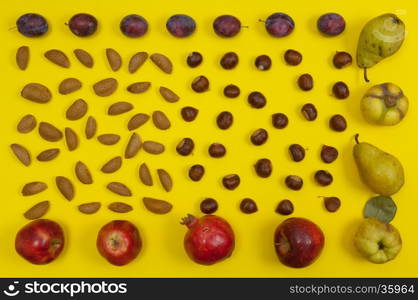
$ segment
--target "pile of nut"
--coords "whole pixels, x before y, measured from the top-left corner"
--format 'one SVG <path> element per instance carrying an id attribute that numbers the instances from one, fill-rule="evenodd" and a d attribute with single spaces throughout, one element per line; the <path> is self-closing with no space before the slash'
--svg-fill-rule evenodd
<path id="1" fill-rule="evenodd" d="M 52 124 L 42 120 L 38 127 L 39 136 L 48 141 L 57 142 L 64 137 L 69 151 L 73 151 L 78 147 L 79 139 L 78 135 L 71 127 L 66 127 L 63 132 Z M 138 52 L 131 57 L 127 68 L 132 75 L 149 59 L 165 73 L 172 74 L 173 64 L 167 56 L 156 52 L 149 56 L 147 52 Z M 133 132 L 125 149 L 124 158 L 129 159 L 135 156 L 141 148 L 151 154 L 162 154 L 166 147 L 160 142 L 149 140 L 143 141 L 137 132 Z M 151 119 L 157 129 L 168 130 L 172 124 L 164 112 L 157 110 L 150 116 L 143 113 L 137 113 L 130 118 L 127 126 L 129 131 L 134 131 Z M 22 88 L 21 97 L 40 104 L 49 102 L 52 97 L 51 91 L 41 83 L 28 83 Z M 108 97 L 117 90 L 119 83 L 115 78 L 106 78 L 93 84 L 93 90 L 99 97 Z M 80 120 L 87 114 L 88 104 L 84 99 L 77 99 L 66 110 L 66 118 L 71 121 Z M 160 214 L 168 213 L 172 208 L 171 204 L 164 200 L 145 197 L 143 201 L 146 208 L 155 213 Z M 53 49 L 45 52 L 44 57 L 61 68 L 69 68 L 71 64 L 67 55 L 59 50 Z M 73 182 L 68 178 L 63 176 L 56 176 L 56 184 L 59 190 L 67 200 L 72 200 L 75 194 Z M 58 90 L 61 95 L 70 94 L 82 88 L 82 82 L 76 78 L 66 78 L 59 85 Z M 76 177 L 82 184 L 93 184 L 93 176 L 84 162 L 78 161 L 75 166 Z M 121 55 L 115 50 L 108 47 L 105 51 L 109 66 L 114 72 L 119 70 L 123 65 Z M 263 178 L 269 177 L 272 172 L 272 162 L 267 158 L 260 158 L 254 166 L 257 175 Z M 19 133 L 28 133 L 37 127 L 37 121 L 34 115 L 28 114 L 21 119 L 17 126 Z M 248 104 L 255 109 L 262 109 L 267 103 L 266 97 L 260 91 L 251 91 L 247 98 Z M 126 113 L 134 109 L 133 103 L 122 101 L 109 105 L 107 113 L 112 116 Z M 238 65 L 239 57 L 235 52 L 228 52 L 221 57 L 220 66 L 226 70 L 234 69 Z M 220 130 L 227 130 L 232 126 L 234 119 L 232 112 L 222 111 L 216 118 L 216 123 Z M 49 201 L 44 201 L 35 205 L 24 214 L 29 219 L 39 218 L 48 211 Z M 11 148 L 19 160 L 28 167 L 31 162 L 31 156 L 27 148 L 19 144 L 12 144 Z M 30 52 L 29 47 L 23 46 L 17 50 L 16 61 L 19 68 L 24 71 L 28 67 Z M 87 68 L 94 67 L 94 58 L 84 49 L 74 49 L 74 57 Z M 250 135 L 250 142 L 257 147 L 265 144 L 269 136 L 266 129 L 260 127 Z M 338 151 L 334 146 L 323 145 L 320 156 L 323 162 L 330 164 L 338 158 Z M 186 156 L 193 152 L 195 144 L 191 138 L 185 137 L 178 143 L 176 150 L 179 155 Z M 113 157 L 100 168 L 103 173 L 113 173 L 121 168 L 123 159 L 121 155 Z M 36 194 L 48 188 L 45 182 L 28 182 L 21 191 L 24 196 Z M 191 84 L 191 89 L 197 93 L 209 91 L 209 79 L 202 75 L 195 78 Z M 110 182 L 106 187 L 116 194 L 128 197 L 132 195 L 130 188 L 120 182 Z M 172 188 L 174 180 L 166 170 L 159 168 L 156 172 L 163 187 L 168 193 Z M 271 115 L 271 123 L 275 129 L 285 129 L 289 121 L 285 113 L 279 112 Z M 343 115 L 335 115 L 330 118 L 329 125 L 332 130 L 339 132 L 346 130 L 347 123 Z M 345 52 L 336 52 L 333 61 L 335 67 L 339 69 L 351 64 L 351 55 Z M 311 91 L 314 86 L 314 80 L 310 74 L 301 74 L 296 82 L 302 91 Z M 227 190 L 235 190 L 240 184 L 240 176 L 236 174 L 227 174 L 222 179 L 222 183 Z M 299 65 L 302 61 L 302 55 L 298 51 L 290 49 L 284 53 L 284 59 L 289 66 Z M 333 177 L 327 170 L 317 170 L 313 176 L 319 185 L 326 186 L 332 183 Z M 151 86 L 151 82 L 133 82 L 126 87 L 127 91 L 134 94 L 145 93 Z M 305 158 L 305 148 L 298 144 L 291 144 L 289 148 L 290 157 L 297 163 Z M 149 186 L 154 185 L 151 173 L 145 162 L 139 166 L 139 178 L 142 183 Z M 304 180 L 298 175 L 288 175 L 285 179 L 285 184 L 290 190 L 301 190 Z M 337 99 L 346 99 L 349 95 L 348 86 L 342 82 L 336 82 L 331 90 Z M 88 116 L 84 134 L 87 139 L 92 139 L 96 134 L 98 121 L 92 116 Z M 301 112 L 308 122 L 317 119 L 317 108 L 311 103 L 307 103 L 301 107 Z M 272 59 L 266 55 L 260 55 L 254 61 L 255 67 L 261 71 L 268 71 L 272 65 Z M 169 103 L 176 103 L 181 98 L 171 89 L 160 85 L 159 94 Z M 208 149 L 209 155 L 214 158 L 222 158 L 227 152 L 225 145 L 213 142 Z M 43 162 L 52 160 L 60 154 L 60 148 L 51 148 L 43 151 L 37 155 L 37 160 Z M 97 140 L 104 145 L 114 145 L 120 141 L 120 135 L 112 133 L 97 135 Z M 186 106 L 181 109 L 181 115 L 185 122 L 194 122 L 198 114 L 198 109 L 190 106 Z M 204 175 L 205 169 L 200 163 L 190 167 L 189 176 L 192 181 L 200 181 Z M 206 213 L 214 213 L 218 207 L 216 199 L 206 198 L 201 202 L 201 212 Z M 245 213 L 253 213 L 258 210 L 255 201 L 249 198 L 241 200 L 240 209 Z M 187 56 L 186 63 L 193 69 L 203 62 L 203 56 L 198 52 L 192 52 Z M 123 202 L 115 202 L 107 206 L 110 210 L 121 213 L 131 211 L 133 206 Z M 293 203 L 286 199 L 278 204 L 276 212 L 286 215 L 293 213 Z M 101 205 L 98 201 L 79 205 L 80 212 L 91 214 L 98 211 Z M 240 88 L 232 83 L 224 87 L 224 95 L 229 98 L 237 98 L 241 92 Z M 324 205 L 330 211 L 336 211 L 340 205 L 340 200 L 336 197 L 324 197 Z"/>

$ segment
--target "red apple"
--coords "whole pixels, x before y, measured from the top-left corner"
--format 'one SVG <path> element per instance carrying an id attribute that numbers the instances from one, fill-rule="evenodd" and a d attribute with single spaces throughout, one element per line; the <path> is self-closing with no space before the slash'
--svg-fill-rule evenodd
<path id="1" fill-rule="evenodd" d="M 287 266 L 297 268 L 305 267 L 311 264 L 319 257 L 324 245 L 324 235 L 320 228 L 312 222 L 303 218 L 288 218 L 277 227 L 274 237 L 275 247 L 276 252 L 281 262 Z"/>
<path id="2" fill-rule="evenodd" d="M 33 221 L 26 225 L 17 233 L 15 241 L 15 248 L 18 254 L 33 264 L 46 264 L 51 262 L 59 256 L 64 246 L 64 236 L 63 231 L 59 224 L 53 221 L 45 219 L 39 219 Z"/>
<path id="3" fill-rule="evenodd" d="M 138 229 L 131 222 L 124 220 L 115 220 L 108 223 L 101 228 L 98 234 L 96 246 L 100 254 L 112 264 L 119 266 L 127 264 L 137 257 L 142 247 L 142 241 Z"/>

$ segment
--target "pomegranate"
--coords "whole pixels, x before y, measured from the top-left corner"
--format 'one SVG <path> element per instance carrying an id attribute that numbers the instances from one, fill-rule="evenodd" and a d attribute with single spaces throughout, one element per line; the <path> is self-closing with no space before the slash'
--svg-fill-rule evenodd
<path id="1" fill-rule="evenodd" d="M 186 225 L 189 229 L 184 238 L 184 245 L 186 252 L 191 259 L 197 263 L 204 265 L 211 265 L 227 258 L 232 254 L 235 244 L 234 232 L 228 222 L 222 218 L 214 215 L 206 215 L 200 218 L 197 218 L 189 213 L 187 217 L 183 218 L 181 224 Z"/>

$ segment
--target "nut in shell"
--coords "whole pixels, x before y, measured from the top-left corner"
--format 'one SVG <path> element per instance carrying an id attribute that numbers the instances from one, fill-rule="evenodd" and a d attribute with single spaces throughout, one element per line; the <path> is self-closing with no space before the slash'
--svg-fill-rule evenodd
<path id="1" fill-rule="evenodd" d="M 37 103 L 46 103 L 50 101 L 52 97 L 52 95 L 49 89 L 45 86 L 39 83 L 30 83 L 26 85 L 25 85 L 21 92 L 21 96 L 26 99 Z"/>

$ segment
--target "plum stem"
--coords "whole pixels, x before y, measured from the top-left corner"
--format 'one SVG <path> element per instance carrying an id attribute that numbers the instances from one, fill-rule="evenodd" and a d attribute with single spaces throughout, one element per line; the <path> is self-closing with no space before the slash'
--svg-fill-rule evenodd
<path id="1" fill-rule="evenodd" d="M 257 21 L 264 23 L 265 23 L 265 20 L 260 19 Z"/>
<path id="2" fill-rule="evenodd" d="M 247 25 L 242 25 L 241 28 L 244 28 L 249 29 L 249 26 Z"/>
<path id="3" fill-rule="evenodd" d="M 14 27 L 11 27 L 8 29 L 9 31 L 17 29 L 16 28 L 16 26 L 12 26 Z"/>
<path id="4" fill-rule="evenodd" d="M 354 137 L 355 140 L 357 144 L 359 144 L 359 140 L 358 137 L 359 139 L 359 134 L 357 133 Z"/>
<path id="5" fill-rule="evenodd" d="M 364 79 L 366 82 L 370 82 L 370 81 L 367 76 L 367 68 L 364 68 L 364 72 L 363 76 L 364 74 Z"/>

